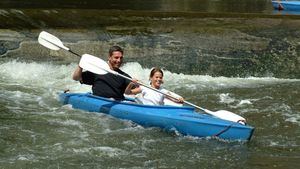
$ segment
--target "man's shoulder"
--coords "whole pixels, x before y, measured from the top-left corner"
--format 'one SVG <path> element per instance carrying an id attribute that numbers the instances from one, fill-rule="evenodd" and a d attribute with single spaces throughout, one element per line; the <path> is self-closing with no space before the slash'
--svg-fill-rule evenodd
<path id="1" fill-rule="evenodd" d="M 131 78 L 132 77 L 120 69 L 116 69 L 118 70 L 114 70 L 120 74 L 124 75 Z"/>
<path id="2" fill-rule="evenodd" d="M 89 71 L 84 71 L 83 70 L 82 75 L 87 76 L 95 75 L 95 74 Z"/>

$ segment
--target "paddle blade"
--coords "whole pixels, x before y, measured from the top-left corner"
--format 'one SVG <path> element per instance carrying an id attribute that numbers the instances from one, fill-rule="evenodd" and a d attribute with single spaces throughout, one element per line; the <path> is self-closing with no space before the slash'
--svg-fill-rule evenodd
<path id="1" fill-rule="evenodd" d="M 44 46 L 52 50 L 59 50 L 61 48 L 69 51 L 69 48 L 65 47 L 62 42 L 58 38 L 51 34 L 47 32 L 43 31 L 39 34 L 38 41 L 39 43 Z"/>
<path id="2" fill-rule="evenodd" d="M 112 73 L 114 74 L 117 73 L 110 69 L 108 63 L 101 59 L 92 55 L 87 54 L 83 54 L 85 55 L 82 55 L 79 65 L 80 67 L 93 73 L 102 75 L 108 73 Z"/>
<path id="3" fill-rule="evenodd" d="M 246 119 L 234 113 L 230 112 L 226 110 L 220 110 L 215 112 L 205 109 L 206 112 L 219 118 L 230 121 L 237 122 L 241 124 L 245 125 L 246 121 Z"/>

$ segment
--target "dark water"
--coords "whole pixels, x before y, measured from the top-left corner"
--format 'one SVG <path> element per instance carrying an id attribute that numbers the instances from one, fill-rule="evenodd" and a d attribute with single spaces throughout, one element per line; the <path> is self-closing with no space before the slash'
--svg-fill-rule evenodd
<path id="1" fill-rule="evenodd" d="M 78 1 L 70 0 L 42 0 L 32 0 L 24 2 L 21 2 L 17 0 L 2 0 L 0 3 L 0 8 L 24 8 L 22 9 L 31 8 L 54 8 L 58 9 L 63 8 L 93 9 L 106 10 L 106 9 L 129 10 L 138 10 L 161 11 L 171 11 L 200 12 L 220 12 L 249 13 L 269 13 L 272 8 L 271 0 L 239 0 L 241 1 L 233 0 L 183 0 L 185 1 L 177 0 L 126 0 L 128 1 L 120 0 L 82 0 Z"/>

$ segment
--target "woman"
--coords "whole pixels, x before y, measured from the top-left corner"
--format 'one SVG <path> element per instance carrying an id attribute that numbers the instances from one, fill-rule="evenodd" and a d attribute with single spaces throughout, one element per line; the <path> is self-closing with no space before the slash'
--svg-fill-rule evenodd
<path id="1" fill-rule="evenodd" d="M 155 91 L 143 86 L 139 86 L 135 88 L 130 90 L 129 92 L 128 89 L 125 93 L 129 94 L 133 94 L 135 95 L 141 93 L 142 96 L 141 97 L 137 97 L 137 101 L 143 104 L 148 105 L 164 105 L 164 101 L 165 97 L 177 103 L 183 103 L 183 98 L 174 99 L 172 96 L 172 98 Z M 161 86 L 163 83 L 163 72 L 161 69 L 157 68 L 153 68 L 150 73 L 150 74 L 149 78 L 151 87 L 156 89 L 163 93 L 170 94 L 167 90 L 163 89 Z M 132 86 L 127 88 L 127 89 L 133 87 L 136 83 L 136 81 L 134 81 L 128 84 Z"/>

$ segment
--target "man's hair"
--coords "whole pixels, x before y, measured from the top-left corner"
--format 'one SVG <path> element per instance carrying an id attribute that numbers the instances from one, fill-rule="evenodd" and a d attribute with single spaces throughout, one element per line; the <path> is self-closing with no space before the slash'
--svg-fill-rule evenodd
<path id="1" fill-rule="evenodd" d="M 112 56 L 113 52 L 119 51 L 120 52 L 123 54 L 123 49 L 119 46 L 112 46 L 109 50 L 109 56 Z"/>

